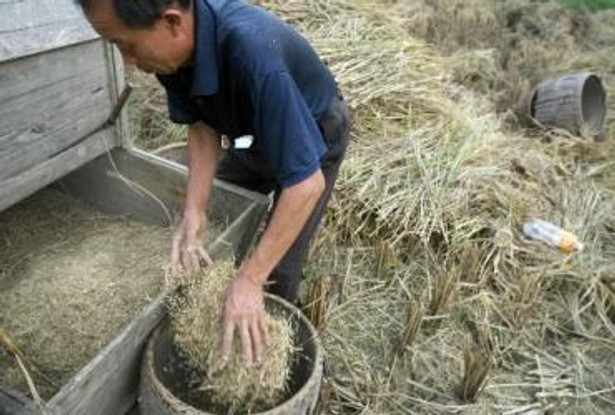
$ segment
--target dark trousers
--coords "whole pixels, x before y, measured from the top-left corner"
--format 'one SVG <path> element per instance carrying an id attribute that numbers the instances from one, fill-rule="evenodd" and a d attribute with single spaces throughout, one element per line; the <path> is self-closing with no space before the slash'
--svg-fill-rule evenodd
<path id="1" fill-rule="evenodd" d="M 341 96 L 334 96 L 328 110 L 318 121 L 319 126 L 328 150 L 321 159 L 321 170 L 324 176 L 326 184 L 325 190 L 303 228 L 295 241 L 278 264 L 270 276 L 267 291 L 295 303 L 302 275 L 302 271 L 309 249 L 311 240 L 317 229 L 329 200 L 347 147 L 350 124 L 348 107 Z M 261 157 L 248 151 L 228 151 L 219 164 L 217 178 L 260 193 L 267 194 L 274 191 L 274 210 L 281 192 L 281 188 L 276 183 L 275 179 L 270 173 Z"/>

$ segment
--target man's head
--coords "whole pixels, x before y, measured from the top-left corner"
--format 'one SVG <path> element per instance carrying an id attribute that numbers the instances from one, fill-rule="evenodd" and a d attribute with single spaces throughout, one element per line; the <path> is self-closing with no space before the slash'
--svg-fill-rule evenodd
<path id="1" fill-rule="evenodd" d="M 144 71 L 150 73 L 169 74 L 174 72 L 180 67 L 188 64 L 192 56 L 194 45 L 194 23 L 191 8 L 191 0 L 75 0 L 83 9 L 86 16 L 96 31 L 104 38 L 116 44 L 121 52 L 126 64 L 135 65 Z"/>

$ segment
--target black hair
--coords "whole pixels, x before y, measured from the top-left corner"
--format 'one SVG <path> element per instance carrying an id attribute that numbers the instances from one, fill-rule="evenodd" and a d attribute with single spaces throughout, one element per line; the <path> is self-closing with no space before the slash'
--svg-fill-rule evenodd
<path id="1" fill-rule="evenodd" d="M 184 9 L 188 9 L 192 0 L 110 0 L 119 18 L 127 27 L 136 28 L 150 28 L 161 16 L 166 7 L 173 4 L 177 4 Z M 77 4 L 81 6 L 86 13 L 94 1 L 101 1 L 99 0 L 75 0 Z"/>

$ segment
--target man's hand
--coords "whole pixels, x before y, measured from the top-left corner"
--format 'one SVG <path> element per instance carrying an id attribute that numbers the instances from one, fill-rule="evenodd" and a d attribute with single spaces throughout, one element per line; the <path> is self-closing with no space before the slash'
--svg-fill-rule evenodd
<path id="1" fill-rule="evenodd" d="M 241 340 L 244 360 L 249 364 L 262 358 L 266 335 L 263 288 L 271 272 L 294 241 L 320 198 L 325 187 L 325 182 L 322 173 L 319 169 L 299 184 L 283 189 L 270 221 L 264 233 L 252 254 L 244 264 L 239 274 L 227 291 L 222 312 L 223 334 L 222 350 L 224 358 L 228 359 L 233 351 L 233 341 L 235 330 L 239 332 Z"/>
<path id="2" fill-rule="evenodd" d="M 254 361 L 258 362 L 262 361 L 264 350 L 268 335 L 265 319 L 264 296 L 262 284 L 252 281 L 249 275 L 240 273 L 228 289 L 225 295 L 222 317 L 223 329 L 222 356 L 224 360 L 228 360 L 233 351 L 233 343 L 235 331 L 238 332 L 241 340 L 243 357 L 247 366 L 251 365 Z"/>
<path id="3" fill-rule="evenodd" d="M 188 179 L 184 215 L 174 235 L 172 246 L 172 265 L 174 270 L 184 269 L 189 272 L 197 271 L 200 267 L 200 261 L 203 260 L 209 267 L 214 263 L 202 246 L 202 236 L 205 230 L 206 220 L 204 214 L 212 185 L 220 150 L 218 135 L 212 128 L 202 122 L 197 122 L 190 125 L 188 129 Z"/>
<path id="4" fill-rule="evenodd" d="M 206 220 L 204 215 L 193 211 L 185 211 L 181 221 L 176 230 L 173 238 L 172 247 L 172 267 L 176 272 L 182 269 L 190 273 L 198 271 L 200 268 L 201 259 L 209 266 L 213 266 L 213 261 L 210 256 L 203 247 L 202 242 L 203 233 L 206 225 Z"/>

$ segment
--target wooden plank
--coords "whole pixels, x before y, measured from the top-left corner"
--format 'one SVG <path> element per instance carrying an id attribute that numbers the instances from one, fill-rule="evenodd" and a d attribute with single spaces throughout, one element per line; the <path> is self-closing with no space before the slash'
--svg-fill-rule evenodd
<path id="1" fill-rule="evenodd" d="M 0 415 L 34 415 L 41 411 L 38 411 L 33 401 L 18 393 L 10 390 L 4 389 L 0 386 Z"/>
<path id="2" fill-rule="evenodd" d="M 131 159 L 124 149 L 116 148 L 109 154 L 103 155 L 64 178 L 61 183 L 70 193 L 94 206 L 98 209 L 110 214 L 123 215 L 129 216 L 141 221 L 169 227 L 181 206 L 181 201 L 177 196 L 185 186 L 186 176 L 172 170 L 149 170 L 153 177 L 148 179 L 146 183 L 142 183 L 131 174 L 126 167 Z M 153 181 L 159 184 L 153 188 L 149 183 Z M 167 213 L 171 216 L 171 222 Z"/>
<path id="3" fill-rule="evenodd" d="M 80 9 L 73 0 L 2 0 L 0 4 L 0 62 L 94 39 L 98 37 L 88 23 Z"/>
<path id="4" fill-rule="evenodd" d="M 240 265 L 241 261 L 248 256 L 250 250 L 257 239 L 260 226 L 267 214 L 267 210 L 262 204 L 254 203 L 240 216 L 238 220 L 231 224 L 219 238 L 215 242 L 213 246 L 209 251 L 214 259 L 221 257 L 235 257 L 237 265 Z"/>
<path id="5" fill-rule="evenodd" d="M 109 42 L 104 42 L 104 46 L 106 57 L 108 75 L 107 78 L 109 82 L 109 88 L 113 105 L 114 107 L 127 84 L 123 60 L 118 48 Z M 130 141 L 130 122 L 128 112 L 124 109 L 119 115 L 115 123 L 116 130 L 120 139 L 119 145 L 127 148 Z M 124 108 L 127 108 L 131 98 L 129 97 Z"/>
<path id="6" fill-rule="evenodd" d="M 184 179 L 177 183 L 178 173 L 187 178 L 188 170 L 186 166 L 138 149 L 132 149 L 126 154 L 125 166 L 131 177 L 148 187 L 156 188 L 161 182 L 151 180 L 153 171 L 159 170 L 161 166 L 165 166 L 168 171 L 173 171 L 177 173 L 162 178 L 164 183 L 173 187 L 175 200 L 182 205 L 185 199 L 185 190 Z M 224 212 L 232 217 L 237 217 L 247 210 L 244 201 L 248 199 L 264 206 L 269 206 L 270 200 L 268 196 L 244 189 L 238 186 L 215 179 L 213 188 L 210 198 L 208 209 L 210 215 L 217 220 L 225 220 L 217 216 Z"/>
<path id="7" fill-rule="evenodd" d="M 81 143 L 44 162 L 37 165 L 19 175 L 0 181 L 0 212 L 8 207 L 67 174 L 102 154 L 114 146 L 117 140 L 113 129 L 106 129 L 90 137 Z"/>
<path id="8" fill-rule="evenodd" d="M 139 150 L 126 150 L 117 148 L 111 153 L 113 165 L 107 156 L 101 157 L 63 180 L 72 190 L 102 210 L 116 214 L 131 215 L 141 220 L 166 226 L 170 225 L 165 208 L 173 218 L 180 211 L 185 199 L 185 189 L 187 178 L 187 167 L 178 164 Z M 214 222 L 228 226 L 230 220 L 234 220 L 244 213 L 253 202 L 265 213 L 270 202 L 268 197 L 216 180 L 212 192 L 208 209 L 208 217 Z M 161 207 L 159 201 L 163 201 L 165 209 Z M 97 192 L 91 192 L 94 187 Z"/>
<path id="9" fill-rule="evenodd" d="M 110 114 L 112 106 L 106 59 L 102 41 L 95 41 L 27 58 L 0 64 L 0 89 L 4 98 L 0 101 L 0 181 L 10 178 L 50 158 L 100 126 Z"/>
<path id="10" fill-rule="evenodd" d="M 109 344 L 48 402 L 46 409 L 53 415 L 76 415 L 81 414 L 98 415 L 123 414 L 134 405 L 139 377 L 140 358 L 146 338 L 160 320 L 164 314 L 164 295 L 161 295 L 152 303 L 116 338 Z"/>

